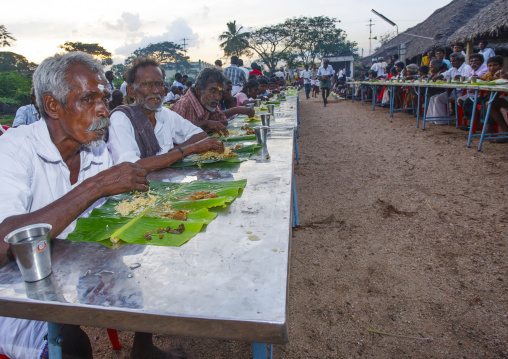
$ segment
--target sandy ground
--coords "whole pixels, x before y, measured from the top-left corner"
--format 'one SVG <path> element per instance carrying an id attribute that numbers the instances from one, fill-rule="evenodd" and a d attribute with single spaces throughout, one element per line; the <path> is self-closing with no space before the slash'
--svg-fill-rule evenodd
<path id="1" fill-rule="evenodd" d="M 275 358 L 508 358 L 508 332 L 507 253 L 508 207 L 506 186 L 508 167 L 508 145 L 486 143 L 482 152 L 466 147 L 466 133 L 451 126 L 429 126 L 426 132 L 416 128 L 415 117 L 399 113 L 390 119 L 387 110 L 378 108 L 373 112 L 370 105 L 334 100 L 330 97 L 330 104 L 324 109 L 320 99 L 303 100 L 300 109 L 302 122 L 299 142 L 301 161 L 296 167 L 296 180 L 300 210 L 301 229 L 293 231 L 288 309 L 290 343 L 273 347 Z M 155 343 L 163 348 L 181 347 L 193 358 L 251 358 L 250 345 L 246 343 L 155 335 Z M 122 351 L 111 351 L 105 329 L 85 328 L 93 342 L 95 358 L 127 358 L 134 333 L 121 332 Z M 366 329 L 419 338 L 432 338 L 425 340 L 374 334 Z"/>

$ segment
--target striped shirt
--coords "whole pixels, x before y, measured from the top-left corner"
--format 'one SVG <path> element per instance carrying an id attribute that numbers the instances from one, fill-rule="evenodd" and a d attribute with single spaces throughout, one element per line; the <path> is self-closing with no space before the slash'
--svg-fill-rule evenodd
<path id="1" fill-rule="evenodd" d="M 170 109 L 175 112 L 192 123 L 196 124 L 201 121 L 206 120 L 226 122 L 227 120 L 226 116 L 220 111 L 219 105 L 213 113 L 203 108 L 201 104 L 198 100 L 192 87 L 187 93 L 180 98 Z"/>
<path id="2" fill-rule="evenodd" d="M 240 68 L 235 65 L 231 65 L 231 66 L 225 69 L 224 73 L 232 82 L 233 86 L 243 86 L 244 82 L 246 82 L 246 75 L 244 70 Z"/>

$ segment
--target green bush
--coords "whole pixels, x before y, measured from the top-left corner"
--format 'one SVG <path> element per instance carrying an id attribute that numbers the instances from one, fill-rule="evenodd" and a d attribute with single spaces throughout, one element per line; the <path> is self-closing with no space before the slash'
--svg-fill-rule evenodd
<path id="1" fill-rule="evenodd" d="M 8 71 L 6 72 L 0 72 L 0 103 L 8 104 L 25 105 L 30 103 L 30 90 L 32 86 L 32 79 L 19 74 L 15 71 Z"/>

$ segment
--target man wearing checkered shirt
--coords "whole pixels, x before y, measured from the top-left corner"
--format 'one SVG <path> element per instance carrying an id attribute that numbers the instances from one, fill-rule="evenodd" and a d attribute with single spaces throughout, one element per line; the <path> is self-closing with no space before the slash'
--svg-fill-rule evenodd
<path id="1" fill-rule="evenodd" d="M 242 69 L 238 67 L 238 56 L 231 56 L 231 66 L 225 69 L 224 74 L 231 80 L 233 85 L 232 92 L 232 96 L 241 90 L 243 86 L 247 79 L 245 73 Z"/>

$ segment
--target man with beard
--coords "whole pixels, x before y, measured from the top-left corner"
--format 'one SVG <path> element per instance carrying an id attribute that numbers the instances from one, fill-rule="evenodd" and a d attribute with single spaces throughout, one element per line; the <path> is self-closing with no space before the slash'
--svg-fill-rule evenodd
<path id="1" fill-rule="evenodd" d="M 135 104 L 127 106 L 119 106 L 111 114 L 111 126 L 109 132 L 108 148 L 115 164 L 128 161 L 138 163 L 148 172 L 164 168 L 188 155 L 212 150 L 223 152 L 224 148 L 222 142 L 209 137 L 199 128 L 177 114 L 162 106 L 162 102 L 165 90 L 164 79 L 165 72 L 154 59 L 147 57 L 138 57 L 133 60 L 126 76 L 128 84 L 127 89 L 129 96 L 135 98 Z"/>
<path id="2" fill-rule="evenodd" d="M 219 105 L 227 81 L 225 75 L 221 70 L 214 68 L 204 68 L 198 75 L 194 86 L 170 109 L 195 125 L 208 132 L 216 132 L 223 136 L 227 136 L 228 132 L 225 126 L 227 126 L 227 118 L 220 110 Z"/>
<path id="3" fill-rule="evenodd" d="M 0 161 L 2 165 L 0 172 L 0 238 L 4 238 L 8 233 L 25 226 L 41 223 L 51 224 L 50 238 L 65 238 L 75 227 L 77 218 L 86 215 L 95 207 L 105 201 L 105 197 L 134 190 L 145 191 L 149 189 L 145 170 L 137 164 L 127 163 L 112 167 L 112 162 L 103 140 L 109 124 L 108 101 L 110 94 L 101 65 L 89 55 L 79 52 L 73 52 L 65 55 L 48 58 L 41 63 L 34 74 L 33 79 L 38 106 L 42 119 L 29 126 L 23 126 L 7 131 L 0 139 Z M 40 358 L 46 344 L 44 340 L 48 323 L 21 319 L 0 317 L 0 353 L 12 358 Z M 92 351 L 88 337 L 78 326 L 67 325 L 62 329 L 64 357 L 92 358 Z M 142 343 L 152 354 L 161 352 L 142 336 L 137 336 L 137 351 Z M 0 241 L 0 268 L 5 264 L 7 247 L 5 241 Z"/>

